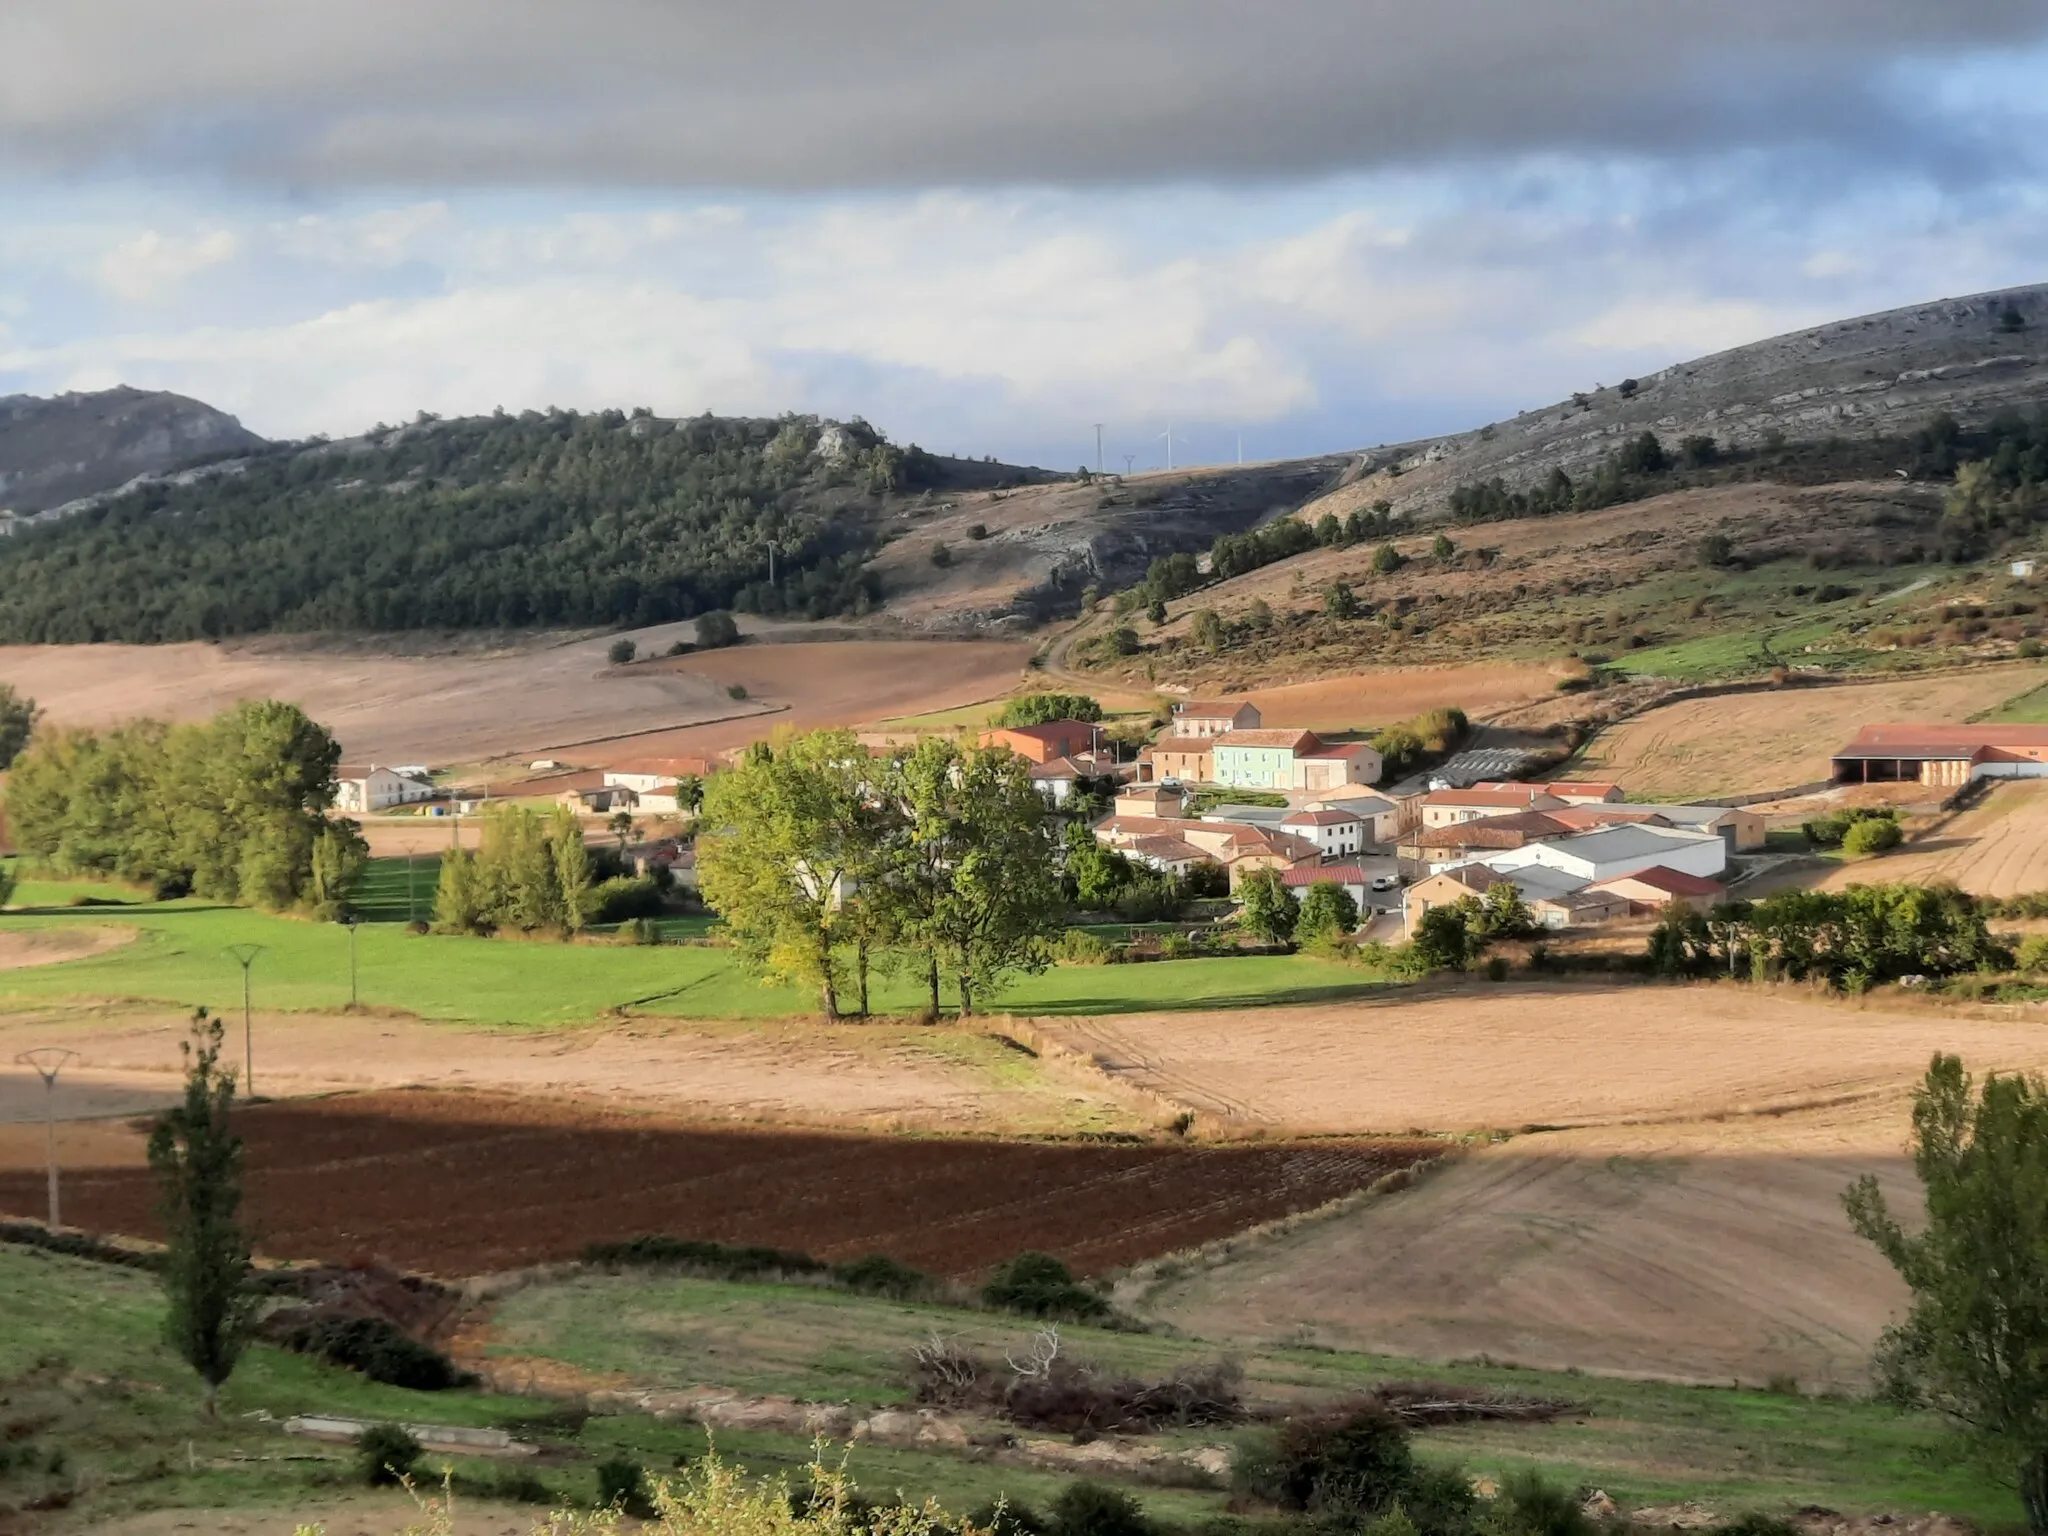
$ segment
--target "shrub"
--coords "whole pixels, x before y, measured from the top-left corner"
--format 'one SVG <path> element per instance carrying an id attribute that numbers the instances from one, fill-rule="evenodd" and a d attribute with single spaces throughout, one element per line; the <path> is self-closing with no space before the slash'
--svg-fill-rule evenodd
<path id="1" fill-rule="evenodd" d="M 1372 570 L 1376 575 L 1389 575 L 1395 573 L 1406 563 L 1404 558 L 1391 543 L 1384 543 L 1375 550 L 1372 562 Z"/>
<path id="2" fill-rule="evenodd" d="M 903 1299 L 910 1299 L 931 1294 L 939 1288 L 933 1275 L 876 1252 L 855 1260 L 833 1266 L 831 1273 L 834 1280 L 845 1289 L 859 1293 Z"/>
<path id="3" fill-rule="evenodd" d="M 615 1508 L 635 1517 L 649 1516 L 654 1513 L 645 1472 L 639 1463 L 623 1455 L 614 1455 L 596 1466 L 597 1495 L 596 1503 L 599 1508 Z"/>
<path id="4" fill-rule="evenodd" d="M 1454 543 L 1446 534 L 1438 533 L 1432 542 L 1432 556 L 1439 561 L 1446 561 L 1452 558 L 1455 553 L 1456 547 Z"/>
<path id="5" fill-rule="evenodd" d="M 1151 1527 L 1136 1499 L 1125 1491 L 1086 1480 L 1073 1482 L 1053 1501 L 1050 1512 L 1053 1536 L 1150 1536 Z"/>
<path id="6" fill-rule="evenodd" d="M 1733 562 L 1733 543 L 1727 535 L 1716 533 L 1703 538 L 1698 545 L 1698 556 L 1701 564 L 1713 568 L 1724 568 Z"/>
<path id="7" fill-rule="evenodd" d="M 930 552 L 930 561 L 933 566 L 942 569 L 949 568 L 953 563 L 953 556 L 949 547 L 942 541 L 934 544 Z"/>
<path id="8" fill-rule="evenodd" d="M 1493 1512 L 1496 1530 L 1503 1536 L 1592 1536 L 1597 1527 L 1584 1512 L 1574 1491 L 1551 1484 L 1535 1469 L 1525 1469 L 1509 1474 L 1503 1479 Z"/>
<path id="9" fill-rule="evenodd" d="M 1118 656 L 1125 656 L 1137 654 L 1141 648 L 1140 640 L 1135 630 L 1128 626 L 1120 626 L 1113 631 L 1109 637 L 1111 650 Z"/>
<path id="10" fill-rule="evenodd" d="M 2017 655 L 2022 658 L 2037 658 L 2044 654 L 2044 645 L 2039 639 L 2029 638 L 2020 642 L 2017 648 Z"/>
<path id="11" fill-rule="evenodd" d="M 1360 916 L 1357 902 L 1343 886 L 1333 881 L 1318 881 L 1309 887 L 1301 901 L 1295 928 L 1296 935 L 1304 941 L 1332 935 L 1348 935 L 1357 928 Z"/>
<path id="12" fill-rule="evenodd" d="M 995 725 L 1002 727 L 1031 726 L 1058 720 L 1076 720 L 1086 722 L 1100 722 L 1105 714 L 1099 701 L 1090 696 L 1070 693 L 1039 692 L 1020 695 L 1009 700 L 996 718 Z"/>
<path id="13" fill-rule="evenodd" d="M 1270 1448 L 1241 1460 L 1238 1479 L 1245 1491 L 1287 1508 L 1344 1517 L 1381 1514 L 1402 1498 L 1413 1482 L 1416 1470 L 1407 1430 L 1381 1402 L 1370 1401 L 1350 1409 L 1295 1417 L 1282 1426 Z"/>
<path id="14" fill-rule="evenodd" d="M 344 1317 L 308 1317 L 303 1326 L 285 1326 L 270 1334 L 282 1346 L 359 1372 L 371 1380 L 412 1390 L 439 1391 L 470 1385 L 475 1378 L 459 1369 L 444 1353 L 418 1341 L 383 1317 L 366 1316 Z"/>
<path id="15" fill-rule="evenodd" d="M 1880 853 L 1898 846 L 1902 839 L 1902 833 L 1895 818 L 1869 818 L 1858 821 L 1848 828 L 1842 839 L 1842 846 L 1845 852 L 1853 856 L 1866 856 Z"/>
<path id="16" fill-rule="evenodd" d="M 1324 596 L 1325 611 L 1328 616 L 1342 620 L 1352 619 L 1357 616 L 1359 605 L 1351 587 L 1343 581 L 1337 581 L 1326 589 Z"/>
<path id="17" fill-rule="evenodd" d="M 818 1274 L 829 1267 L 805 1253 L 757 1245 L 737 1245 L 651 1234 L 622 1241 L 591 1244 L 584 1251 L 585 1262 L 607 1268 L 641 1267 L 674 1268 L 723 1279 L 745 1279 L 782 1274 Z"/>
<path id="18" fill-rule="evenodd" d="M 412 1476 L 423 1453 L 420 1443 L 402 1427 L 394 1424 L 377 1424 L 365 1429 L 356 1439 L 358 1473 L 369 1486 L 393 1486 Z"/>
<path id="19" fill-rule="evenodd" d="M 2035 934 L 2027 937 L 2019 944 L 2015 957 L 2015 968 L 2022 972 L 2037 973 L 2048 969 L 2048 935 Z"/>
<path id="20" fill-rule="evenodd" d="M 1043 1252 L 1026 1251 L 996 1271 L 982 1288 L 982 1299 L 989 1306 L 1033 1316 L 1081 1321 L 1100 1319 L 1109 1315 L 1109 1305 L 1097 1292 L 1075 1280 L 1068 1268 L 1056 1258 Z"/>
<path id="21" fill-rule="evenodd" d="M 989 531 L 985 524 L 976 523 L 967 528 L 967 538 L 972 541 L 981 541 L 989 538 Z"/>
<path id="22" fill-rule="evenodd" d="M 522 1466 L 500 1464 L 494 1471 L 488 1487 L 488 1496 L 499 1501 L 532 1505 L 553 1505 L 556 1501 L 556 1492 L 531 1470 Z"/>
<path id="23" fill-rule="evenodd" d="M 750 696 L 747 689 L 743 684 L 736 683 L 728 685 L 726 690 L 730 699 L 737 701 L 744 701 Z"/>
<path id="24" fill-rule="evenodd" d="M 1487 960 L 1484 970 L 1485 977 L 1491 982 L 1505 982 L 1508 978 L 1510 968 L 1506 958 L 1496 955 Z"/>
<path id="25" fill-rule="evenodd" d="M 657 921 L 649 916 L 630 920 L 623 925 L 620 931 L 621 939 L 634 946 L 648 947 L 661 945 L 664 941 L 661 929 Z"/>
<path id="26" fill-rule="evenodd" d="M 662 912 L 664 903 L 656 881 L 652 876 L 608 878 L 591 889 L 586 899 L 589 920 L 600 923 L 621 923 L 630 919 L 656 917 Z"/>
<path id="27" fill-rule="evenodd" d="M 1006 1499 L 1001 1503 L 985 1504 L 966 1515 L 966 1524 L 991 1536 L 1050 1536 L 1051 1527 L 1048 1521 L 1027 1503 Z"/>
<path id="28" fill-rule="evenodd" d="M 1079 928 L 1068 928 L 1061 936 L 1056 947 L 1056 955 L 1060 963 L 1072 965 L 1101 965 L 1109 962 L 1113 947 L 1101 937 Z"/>
<path id="29" fill-rule="evenodd" d="M 709 649 L 722 648 L 736 644 L 741 637 L 737 623 L 732 614 L 721 609 L 698 616 L 693 625 L 698 647 Z"/>
<path id="30" fill-rule="evenodd" d="M 631 663 L 637 656 L 637 644 L 629 638 L 621 638 L 611 644 L 607 653 L 609 662 L 614 665 L 623 665 Z"/>

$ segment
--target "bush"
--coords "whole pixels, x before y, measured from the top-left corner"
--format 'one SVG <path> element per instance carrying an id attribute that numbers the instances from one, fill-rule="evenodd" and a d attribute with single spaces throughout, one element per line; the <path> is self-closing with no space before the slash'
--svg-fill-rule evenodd
<path id="1" fill-rule="evenodd" d="M 989 531 L 985 524 L 976 523 L 967 528 L 967 538 L 972 541 L 981 541 L 989 538 Z"/>
<path id="2" fill-rule="evenodd" d="M 1372 562 L 1372 570 L 1376 575 L 1390 575 L 1400 570 L 1405 563 L 1405 559 L 1391 543 L 1383 543 L 1375 552 Z"/>
<path id="3" fill-rule="evenodd" d="M 665 905 L 658 886 L 653 876 L 607 878 L 591 889 L 586 899 L 586 910 L 591 921 L 606 924 L 625 922 L 630 919 L 655 917 L 661 914 Z"/>
<path id="4" fill-rule="evenodd" d="M 373 1381 L 418 1391 L 440 1391 L 470 1385 L 476 1378 L 458 1368 L 445 1354 L 412 1338 L 392 1322 L 377 1316 L 335 1317 L 308 1317 L 303 1326 L 278 1328 L 271 1336 L 282 1346 L 358 1372 Z"/>
<path id="5" fill-rule="evenodd" d="M 1877 854 L 1898 846 L 1903 837 L 1896 819 L 1887 818 L 1869 818 L 1858 821 L 1848 828 L 1842 839 L 1842 846 L 1845 852 L 1853 856 L 1865 856 Z"/>
<path id="6" fill-rule="evenodd" d="M 1101 937 L 1079 928 L 1069 928 L 1063 932 L 1056 946 L 1056 958 L 1060 963 L 1072 965 L 1102 965 L 1110 962 L 1113 946 Z"/>
<path id="7" fill-rule="evenodd" d="M 938 1283 L 932 1275 L 876 1252 L 862 1258 L 833 1266 L 831 1273 L 834 1280 L 845 1289 L 863 1294 L 908 1299 L 930 1295 L 938 1290 Z"/>
<path id="8" fill-rule="evenodd" d="M 1021 695 L 1009 700 L 995 719 L 997 727 L 1031 726 L 1059 720 L 1075 720 L 1092 723 L 1102 721 L 1104 713 L 1100 702 L 1089 696 L 1070 693 L 1040 692 Z"/>
<path id="9" fill-rule="evenodd" d="M 2048 935 L 2035 934 L 2027 937 L 2019 944 L 2015 957 L 2015 969 L 2027 973 L 2037 973 L 2048 970 Z"/>
<path id="10" fill-rule="evenodd" d="M 1063 1263 L 1049 1254 L 1028 1251 L 1020 1254 L 995 1272 L 981 1290 L 986 1305 L 1031 1316 L 1079 1321 L 1097 1320 L 1109 1316 L 1109 1304 L 1096 1292 L 1077 1281 Z"/>
<path id="11" fill-rule="evenodd" d="M 757 1245 L 736 1245 L 653 1234 L 616 1242 L 590 1244 L 583 1253 L 586 1263 L 608 1268 L 641 1267 L 676 1268 L 716 1278 L 738 1280 L 783 1274 L 812 1275 L 827 1271 L 827 1265 L 805 1253 Z"/>
<path id="12" fill-rule="evenodd" d="M 623 1455 L 614 1455 L 596 1466 L 597 1495 L 596 1502 L 598 1508 L 616 1508 L 629 1515 L 640 1517 L 650 1516 L 654 1513 L 644 1468 L 636 1461 Z"/>
<path id="13" fill-rule="evenodd" d="M 1346 936 L 1357 929 L 1360 915 L 1357 902 L 1343 886 L 1334 881 L 1319 881 L 1311 885 L 1301 900 L 1295 928 L 1297 938 L 1307 941 L 1327 936 Z"/>
<path id="14" fill-rule="evenodd" d="M 731 613 L 720 610 L 706 613 L 697 617 L 694 626 L 697 646 L 707 649 L 724 648 L 735 644 L 742 638 L 736 621 Z"/>
<path id="15" fill-rule="evenodd" d="M 1089 1481 L 1076 1481 L 1068 1486 L 1053 1502 L 1050 1511 L 1053 1536 L 1150 1536 L 1151 1527 L 1136 1499 L 1127 1492 Z"/>
<path id="16" fill-rule="evenodd" d="M 726 690 L 730 699 L 736 701 L 745 701 L 749 696 L 748 689 L 742 684 L 735 683 L 728 685 Z"/>
<path id="17" fill-rule="evenodd" d="M 1484 973 L 1488 981 L 1498 983 L 1508 980 L 1510 966 L 1506 958 L 1496 955 L 1488 959 L 1484 969 Z"/>
<path id="18" fill-rule="evenodd" d="M 607 654 L 609 662 L 613 665 L 623 665 L 631 663 L 637 656 L 637 645 L 632 639 L 622 638 L 610 644 Z"/>
<path id="19" fill-rule="evenodd" d="M 661 929 L 657 921 L 650 917 L 633 918 L 624 924 L 620 931 L 621 938 L 631 945 L 641 947 L 660 946 L 664 941 Z"/>
<path id="20" fill-rule="evenodd" d="M 1350 1409 L 1296 1417 L 1284 1424 L 1270 1446 L 1241 1460 L 1237 1476 L 1244 1491 L 1287 1508 L 1346 1517 L 1382 1514 L 1406 1494 L 1417 1474 L 1407 1430 L 1382 1403 L 1371 1401 Z"/>
<path id="21" fill-rule="evenodd" d="M 1048 1521 L 1027 1503 L 1005 1499 L 1001 1504 L 987 1503 L 966 1515 L 966 1524 L 991 1536 L 1050 1536 L 1051 1527 Z"/>
<path id="22" fill-rule="evenodd" d="M 942 569 L 949 568 L 953 563 L 954 558 L 948 545 L 942 542 L 936 542 L 930 552 L 930 561 L 933 566 Z"/>
<path id="23" fill-rule="evenodd" d="M 1851 808 L 1831 815 L 1810 820 L 1802 824 L 1802 832 L 1810 844 L 1816 847 L 1841 847 L 1850 829 L 1867 821 L 1887 821 L 1896 824 L 1896 812 L 1890 809 Z M 1896 840 L 1886 846 L 1895 846 Z"/>
<path id="24" fill-rule="evenodd" d="M 393 1486 L 412 1476 L 424 1451 L 415 1437 L 396 1424 L 377 1424 L 365 1429 L 356 1439 L 358 1473 L 369 1486 Z"/>
<path id="25" fill-rule="evenodd" d="M 1732 542 L 1727 535 L 1716 533 L 1703 538 L 1698 545 L 1698 556 L 1701 564 L 1711 568 L 1725 568 L 1732 563 L 1734 554 Z"/>
<path id="26" fill-rule="evenodd" d="M 1573 1491 L 1549 1483 L 1540 1473 L 1530 1468 L 1508 1474 L 1504 1479 L 1492 1513 L 1500 1536 L 1592 1536 L 1596 1529 Z"/>

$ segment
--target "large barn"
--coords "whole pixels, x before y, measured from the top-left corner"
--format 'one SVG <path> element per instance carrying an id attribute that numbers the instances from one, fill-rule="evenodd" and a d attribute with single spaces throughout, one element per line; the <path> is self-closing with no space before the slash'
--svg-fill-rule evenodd
<path id="1" fill-rule="evenodd" d="M 1852 742 L 1832 754 L 1833 779 L 1839 783 L 1918 782 L 1932 786 L 1956 787 L 1980 777 L 2048 777 L 2048 725 L 1967 724 L 1963 725 L 1884 724 L 1865 726 Z"/>

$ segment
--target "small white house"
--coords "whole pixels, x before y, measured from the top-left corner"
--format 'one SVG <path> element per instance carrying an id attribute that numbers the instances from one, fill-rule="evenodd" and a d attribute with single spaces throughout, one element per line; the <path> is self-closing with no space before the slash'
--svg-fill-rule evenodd
<path id="1" fill-rule="evenodd" d="M 1325 860 L 1359 854 L 1368 838 L 1365 820 L 1352 810 L 1328 809 L 1291 811 L 1280 824 L 1281 829 L 1315 843 Z"/>
<path id="2" fill-rule="evenodd" d="M 2033 558 L 2021 558 L 2011 562 L 2009 569 L 2012 576 L 2019 579 L 2029 579 L 2034 575 L 2037 567 L 2037 561 Z"/>
<path id="3" fill-rule="evenodd" d="M 336 807 L 344 812 L 371 813 L 429 800 L 435 797 L 436 791 L 431 783 L 402 774 L 393 769 L 372 765 L 366 768 L 343 767 L 337 771 Z"/>
<path id="4" fill-rule="evenodd" d="M 1382 796 L 1356 791 L 1350 793 L 1335 793 L 1309 800 L 1303 808 L 1311 811 L 1336 810 L 1355 815 L 1363 824 L 1363 843 L 1369 846 L 1391 846 L 1398 840 L 1400 825 L 1401 810 L 1394 802 Z"/>

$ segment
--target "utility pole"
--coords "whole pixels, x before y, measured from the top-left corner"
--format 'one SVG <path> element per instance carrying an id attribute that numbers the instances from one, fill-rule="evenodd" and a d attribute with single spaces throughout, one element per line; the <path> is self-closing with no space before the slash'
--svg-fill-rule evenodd
<path id="1" fill-rule="evenodd" d="M 1126 460 L 1126 471 L 1128 477 L 1133 471 L 1135 454 L 1127 453 L 1124 456 Z"/>
<path id="2" fill-rule="evenodd" d="M 1098 422 L 1094 424 L 1096 438 L 1097 456 L 1096 472 L 1100 474 L 1103 468 L 1103 423 Z"/>
<path id="3" fill-rule="evenodd" d="M 408 918 L 409 924 L 417 922 L 417 896 L 415 874 L 415 857 L 418 845 L 409 842 L 406 847 L 408 892 Z"/>
<path id="4" fill-rule="evenodd" d="M 53 1230 L 61 1227 L 58 1166 L 55 1134 L 54 1091 L 60 1072 L 78 1054 L 67 1049 L 46 1046 L 22 1053 L 15 1058 L 16 1062 L 31 1067 L 42 1078 L 46 1091 L 46 1146 L 48 1225 Z"/>
<path id="5" fill-rule="evenodd" d="M 356 1010 L 358 1004 L 357 965 L 357 953 L 356 936 L 359 919 L 353 912 L 345 920 L 349 938 L 349 965 L 350 995 L 349 1008 L 352 1012 Z"/>
<path id="6" fill-rule="evenodd" d="M 227 947 L 226 952 L 240 964 L 244 978 L 245 1052 L 245 1070 L 243 1087 L 246 1095 L 253 1097 L 253 1033 L 251 1003 L 251 968 L 256 958 L 265 951 L 265 945 L 244 943 Z"/>

